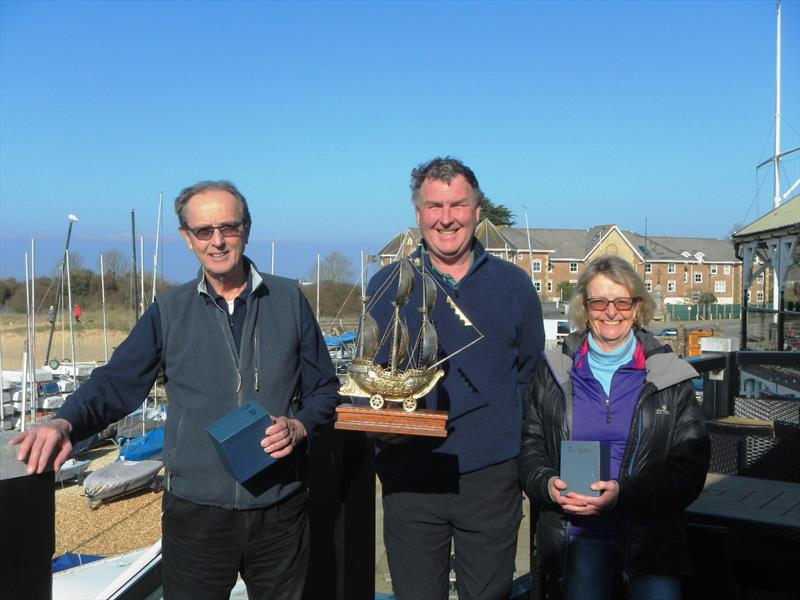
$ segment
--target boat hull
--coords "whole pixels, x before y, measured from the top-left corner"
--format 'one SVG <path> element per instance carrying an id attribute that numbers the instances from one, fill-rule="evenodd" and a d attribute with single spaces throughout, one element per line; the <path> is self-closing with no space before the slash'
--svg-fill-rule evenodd
<path id="1" fill-rule="evenodd" d="M 401 402 L 410 399 L 418 399 L 429 393 L 444 374 L 444 370 L 436 369 L 408 369 L 402 372 L 392 372 L 373 362 L 355 359 L 348 367 L 348 381 L 341 387 L 340 394 L 350 396 L 371 398 L 376 395 L 382 396 L 386 401 Z"/>

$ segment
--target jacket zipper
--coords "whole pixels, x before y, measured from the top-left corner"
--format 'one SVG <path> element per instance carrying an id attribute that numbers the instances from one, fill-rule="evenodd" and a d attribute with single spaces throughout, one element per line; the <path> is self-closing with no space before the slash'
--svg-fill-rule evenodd
<path id="1" fill-rule="evenodd" d="M 626 459 L 630 461 L 626 469 L 620 471 L 632 476 L 642 436 L 641 407 L 645 399 L 654 393 L 650 391 L 652 384 L 645 382 L 634 410 L 635 427 L 636 427 L 635 443 L 633 449 L 627 456 L 623 457 L 623 466 Z M 622 520 L 623 526 L 622 546 L 623 550 L 622 573 L 623 578 L 627 581 L 629 576 L 627 571 L 630 553 L 629 534 L 630 528 L 629 515 L 624 515 Z M 631 447 L 628 443 L 626 447 Z"/>
<path id="2" fill-rule="evenodd" d="M 236 374 L 236 385 L 234 390 L 236 398 L 236 407 L 242 406 L 242 377 L 237 354 L 234 350 L 231 340 L 232 336 L 229 325 L 226 331 L 226 326 L 220 323 L 220 327 L 227 345 Z M 234 508 L 239 509 L 241 501 L 241 494 L 239 486 L 235 480 L 232 480 L 234 502 L 233 502 Z M 223 314 L 228 325 L 230 316 L 211 297 L 211 301 L 218 311 Z"/>

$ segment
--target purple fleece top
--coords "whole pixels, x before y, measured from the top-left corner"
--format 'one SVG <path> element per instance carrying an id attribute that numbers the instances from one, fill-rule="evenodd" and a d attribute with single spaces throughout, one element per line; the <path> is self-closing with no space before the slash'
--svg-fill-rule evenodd
<path id="1" fill-rule="evenodd" d="M 585 441 L 602 441 L 608 445 L 610 458 L 609 475 L 612 480 L 618 478 L 630 431 L 633 413 L 646 377 L 644 351 L 638 340 L 631 360 L 617 369 L 611 380 L 610 395 L 606 394 L 602 386 L 593 375 L 588 359 L 589 345 L 585 340 L 573 357 L 573 367 L 571 371 L 571 379 L 573 390 L 573 415 L 571 439 Z M 618 523 L 613 513 L 595 517 L 571 517 L 570 534 L 591 537 L 617 537 Z"/>

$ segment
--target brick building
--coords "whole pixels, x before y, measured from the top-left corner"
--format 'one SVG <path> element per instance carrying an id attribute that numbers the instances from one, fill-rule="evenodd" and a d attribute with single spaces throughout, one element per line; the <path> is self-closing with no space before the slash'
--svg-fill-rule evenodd
<path id="1" fill-rule="evenodd" d="M 631 231 L 624 231 L 612 224 L 595 226 L 588 229 L 554 229 L 496 226 L 484 219 L 477 227 L 476 235 L 489 253 L 514 263 L 531 275 L 533 282 L 543 301 L 561 300 L 567 285 L 576 283 L 580 273 L 591 260 L 602 255 L 617 255 L 631 263 L 644 280 L 647 288 L 661 306 L 695 304 L 707 293 L 713 294 L 719 305 L 732 305 L 741 303 L 742 269 L 740 260 L 736 258 L 732 241 L 707 238 L 654 236 L 646 237 Z M 396 235 L 375 257 L 382 266 L 409 254 L 418 246 L 420 234 L 418 228 L 410 228 Z M 770 281 L 762 275 L 753 280 L 750 290 L 750 302 L 758 304 L 768 302 Z"/>

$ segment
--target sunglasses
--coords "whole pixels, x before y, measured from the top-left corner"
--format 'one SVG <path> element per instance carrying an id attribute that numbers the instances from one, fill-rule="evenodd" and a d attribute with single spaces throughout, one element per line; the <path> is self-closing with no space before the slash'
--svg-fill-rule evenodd
<path id="1" fill-rule="evenodd" d="M 618 311 L 627 311 L 632 309 L 632 308 L 640 299 L 635 297 L 629 298 L 622 297 L 611 300 L 604 298 L 589 298 L 587 301 L 587 305 L 591 310 L 602 311 L 606 309 L 610 303 L 613 303 L 615 307 Z"/>
<path id="2" fill-rule="evenodd" d="M 210 240 L 213 236 L 215 230 L 219 230 L 222 235 L 226 238 L 241 237 L 243 233 L 243 222 L 238 222 L 236 223 L 230 223 L 217 226 L 206 226 L 198 228 L 192 228 L 187 225 L 184 226 L 184 229 L 192 233 L 193 236 L 202 241 Z"/>

